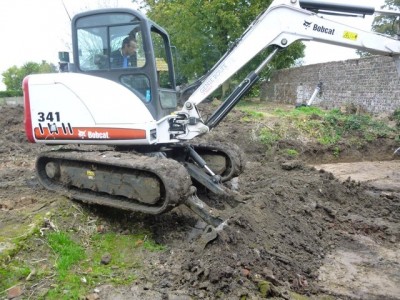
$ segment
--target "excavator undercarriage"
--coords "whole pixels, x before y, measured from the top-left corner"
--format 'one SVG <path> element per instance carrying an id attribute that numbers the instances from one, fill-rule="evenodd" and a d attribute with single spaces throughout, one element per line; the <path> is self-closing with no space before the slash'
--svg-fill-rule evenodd
<path id="1" fill-rule="evenodd" d="M 242 172 L 244 164 L 243 154 L 237 146 L 214 142 L 197 144 L 177 144 L 160 147 L 150 152 L 141 152 L 142 149 L 124 149 L 124 151 L 98 150 L 93 147 L 84 150 L 64 149 L 42 153 L 37 159 L 36 168 L 39 180 L 43 186 L 66 196 L 86 203 L 112 207 L 125 210 L 150 214 L 160 214 L 168 211 L 180 204 L 186 204 L 207 222 L 216 226 L 223 220 L 218 220 L 209 214 L 203 207 L 199 213 L 199 208 L 206 206 L 198 199 L 191 203 L 196 192 L 195 186 L 203 186 L 215 194 L 224 197 L 230 197 L 230 191 L 224 187 L 223 183 L 237 176 Z"/>

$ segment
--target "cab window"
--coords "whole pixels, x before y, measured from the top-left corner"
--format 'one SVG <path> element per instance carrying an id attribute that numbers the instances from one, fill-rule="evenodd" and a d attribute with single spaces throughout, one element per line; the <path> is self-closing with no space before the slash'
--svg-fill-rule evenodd
<path id="1" fill-rule="evenodd" d="M 107 55 L 108 51 L 107 43 L 105 43 L 107 34 L 105 26 L 101 28 L 79 29 L 77 32 L 78 38 L 79 66 L 82 71 L 88 71 L 93 70 L 104 69 L 108 68 L 107 64 L 103 57 Z"/>
<path id="2" fill-rule="evenodd" d="M 153 44 L 155 60 L 156 64 L 157 75 L 160 88 L 172 88 L 172 84 L 173 80 L 171 77 L 170 67 L 166 50 L 168 47 L 167 42 L 163 35 L 157 32 L 154 27 L 151 32 L 151 36 Z"/>
<path id="3" fill-rule="evenodd" d="M 159 94 L 160 104 L 162 108 L 171 109 L 176 108 L 177 104 L 177 97 L 175 89 L 173 74 L 172 61 L 167 58 L 171 55 L 166 50 L 170 48 L 166 36 L 157 31 L 157 29 L 153 27 L 151 32 L 151 36 L 153 44 L 157 78 L 159 89 Z"/>
<path id="4" fill-rule="evenodd" d="M 81 18 L 77 23 L 77 39 L 79 64 L 79 68 L 83 71 L 90 71 L 125 68 L 139 68 L 145 66 L 145 58 L 143 46 L 142 34 L 139 20 L 133 16 L 128 14 L 117 14 L 98 15 Z"/>
<path id="5" fill-rule="evenodd" d="M 143 41 L 141 32 L 139 26 L 131 25 L 124 25 L 118 26 L 110 27 L 110 69 L 123 68 L 139 68 L 145 66 L 145 58 L 143 46 Z M 126 64 L 124 66 L 124 59 L 126 60 Z"/>

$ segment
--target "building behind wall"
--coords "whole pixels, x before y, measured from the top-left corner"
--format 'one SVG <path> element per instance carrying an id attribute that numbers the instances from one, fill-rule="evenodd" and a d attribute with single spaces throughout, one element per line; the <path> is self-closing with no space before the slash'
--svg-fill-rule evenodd
<path id="1" fill-rule="evenodd" d="M 368 112 L 373 113 L 392 112 L 400 107 L 400 76 L 397 71 L 396 65 L 393 58 L 384 56 L 374 56 L 364 58 L 310 65 L 275 71 L 267 82 L 263 83 L 261 89 L 261 101 L 271 101 L 296 105 L 300 103 L 306 104 L 316 88 L 318 83 L 322 81 L 322 87 L 311 105 L 328 109 L 339 108 L 346 106 L 354 106 Z"/>

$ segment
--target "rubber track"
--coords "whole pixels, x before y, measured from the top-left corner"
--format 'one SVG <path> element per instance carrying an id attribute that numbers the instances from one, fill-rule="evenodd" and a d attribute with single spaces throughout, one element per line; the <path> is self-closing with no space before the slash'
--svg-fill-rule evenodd
<path id="1" fill-rule="evenodd" d="M 185 168 L 179 163 L 171 159 L 155 157 L 151 157 L 137 154 L 111 151 L 77 151 L 59 150 L 42 153 L 38 158 L 36 162 L 36 170 L 41 184 L 48 189 L 58 192 L 70 198 L 80 200 L 87 203 L 119 208 L 124 210 L 141 212 L 151 214 L 159 214 L 167 211 L 184 202 L 190 194 L 190 188 L 192 184 L 190 177 Z M 75 188 L 71 189 L 62 184 L 58 184 L 50 179 L 46 174 L 44 167 L 47 161 L 56 161 L 61 159 L 78 162 L 87 162 L 107 165 L 116 168 L 120 167 L 149 172 L 157 176 L 163 185 L 164 194 L 158 205 L 150 205 L 110 195 L 101 194 L 86 190 L 82 191 Z"/>
<path id="2" fill-rule="evenodd" d="M 214 151 L 218 151 L 224 153 L 229 159 L 231 164 L 230 169 L 225 172 L 221 176 L 222 182 L 228 181 L 234 177 L 239 176 L 243 172 L 245 165 L 245 157 L 243 152 L 236 144 L 223 142 L 211 141 L 213 142 L 206 142 L 197 144 L 191 143 L 195 150 L 201 155 L 201 150 Z"/>

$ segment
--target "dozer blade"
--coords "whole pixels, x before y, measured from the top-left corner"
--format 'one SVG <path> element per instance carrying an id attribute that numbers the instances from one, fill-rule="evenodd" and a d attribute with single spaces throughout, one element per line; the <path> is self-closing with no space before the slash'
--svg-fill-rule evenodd
<path id="1" fill-rule="evenodd" d="M 190 194 L 191 180 L 187 170 L 179 163 L 170 159 L 137 155 L 132 153 L 87 151 L 54 151 L 41 154 L 36 161 L 36 168 L 40 183 L 49 190 L 54 190 L 74 199 L 80 200 L 87 203 L 113 207 L 126 210 L 154 214 L 159 214 L 167 211 L 184 202 Z"/>

